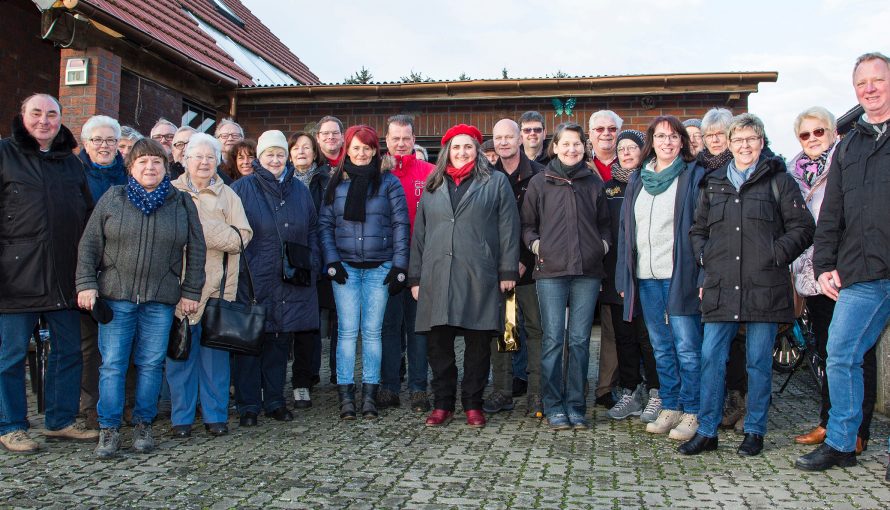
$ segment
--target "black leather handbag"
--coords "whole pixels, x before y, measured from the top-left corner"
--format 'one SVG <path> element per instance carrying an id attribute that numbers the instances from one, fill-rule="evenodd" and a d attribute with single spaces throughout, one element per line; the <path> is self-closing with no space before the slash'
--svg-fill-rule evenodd
<path id="1" fill-rule="evenodd" d="M 191 328 L 187 317 L 182 319 L 174 316 L 169 337 L 167 353 L 168 358 L 177 361 L 183 361 L 188 359 L 190 354 L 191 340 Z"/>
<path id="2" fill-rule="evenodd" d="M 256 299 L 252 277 L 246 258 L 243 259 L 248 285 L 248 303 L 243 303 L 224 300 L 224 293 L 227 275 L 228 253 L 225 253 L 223 259 L 223 272 L 220 288 L 220 298 L 210 298 L 205 307 L 202 323 L 201 345 L 240 354 L 251 355 L 260 355 L 266 317 L 266 307 L 258 303 Z M 232 226 L 239 236 L 242 258 L 244 253 L 243 241 L 236 227 Z"/>

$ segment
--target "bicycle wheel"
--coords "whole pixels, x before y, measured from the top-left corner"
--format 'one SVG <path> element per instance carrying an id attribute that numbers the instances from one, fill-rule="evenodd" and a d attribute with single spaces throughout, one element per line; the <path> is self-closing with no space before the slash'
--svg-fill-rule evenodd
<path id="1" fill-rule="evenodd" d="M 792 337 L 793 333 L 789 328 L 777 334 L 773 349 L 773 370 L 782 373 L 788 373 L 799 367 L 804 360 L 804 351 Z"/>

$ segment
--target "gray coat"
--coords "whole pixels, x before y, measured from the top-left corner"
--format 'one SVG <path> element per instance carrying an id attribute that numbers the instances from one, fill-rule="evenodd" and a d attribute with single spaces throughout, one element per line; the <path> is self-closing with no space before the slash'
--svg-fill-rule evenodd
<path id="1" fill-rule="evenodd" d="M 409 284 L 420 286 L 415 331 L 425 332 L 436 326 L 446 325 L 468 329 L 498 332 L 504 329 L 504 301 L 499 286 L 500 280 L 518 280 L 520 222 L 514 196 L 506 175 L 495 171 L 486 179 L 474 179 L 456 209 L 452 208 L 448 185 L 444 183 L 434 191 L 424 191 L 416 214 L 410 258 Z"/>
<path id="2" fill-rule="evenodd" d="M 101 298 L 136 302 L 157 302 L 174 305 L 183 297 L 199 302 L 205 280 L 205 243 L 202 228 L 196 207 L 189 196 L 171 187 L 164 204 L 147 217 L 128 200 L 125 186 L 114 186 L 101 197 L 90 218 L 80 242 L 76 274 L 76 292 L 97 289 Z M 184 252 L 188 262 L 181 282 Z"/>

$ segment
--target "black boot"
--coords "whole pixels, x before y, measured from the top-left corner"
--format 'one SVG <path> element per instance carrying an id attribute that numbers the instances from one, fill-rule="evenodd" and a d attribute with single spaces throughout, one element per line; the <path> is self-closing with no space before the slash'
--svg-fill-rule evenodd
<path id="1" fill-rule="evenodd" d="M 354 384 L 349 384 L 347 385 L 338 385 L 338 395 L 340 406 L 340 419 L 345 420 L 354 420 L 356 417 L 356 412 L 354 398 Z"/>
<path id="2" fill-rule="evenodd" d="M 704 451 L 712 451 L 717 449 L 718 445 L 718 438 L 714 437 L 712 438 L 696 433 L 694 437 L 678 447 L 678 452 L 685 455 L 696 455 Z"/>
<path id="3" fill-rule="evenodd" d="M 807 471 L 823 471 L 835 466 L 844 467 L 851 467 L 857 464 L 855 452 L 841 452 L 833 448 L 827 444 L 823 443 L 810 453 L 802 456 L 797 459 L 795 463 L 796 468 Z"/>
<path id="4" fill-rule="evenodd" d="M 378 412 L 376 404 L 376 399 L 379 387 L 379 384 L 362 384 L 362 395 L 363 399 L 362 412 L 364 419 L 376 419 L 378 416 Z"/>
<path id="5" fill-rule="evenodd" d="M 761 453 L 763 446 L 763 436 L 761 435 L 750 433 L 745 433 L 743 442 L 742 442 L 737 451 L 738 454 L 744 456 L 755 456 Z"/>

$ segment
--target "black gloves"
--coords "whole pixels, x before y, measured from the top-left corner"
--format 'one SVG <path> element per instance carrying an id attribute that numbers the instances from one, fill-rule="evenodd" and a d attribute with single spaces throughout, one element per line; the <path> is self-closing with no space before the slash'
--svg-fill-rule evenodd
<path id="1" fill-rule="evenodd" d="M 383 283 L 389 285 L 389 290 L 388 288 L 389 295 L 394 296 L 404 289 L 407 283 L 407 279 L 406 270 L 396 267 L 392 267 L 386 277 Z"/>
<path id="2" fill-rule="evenodd" d="M 345 269 L 340 261 L 336 261 L 338 262 L 333 262 L 327 265 L 327 277 L 331 280 L 341 285 L 345 284 L 348 275 Z"/>

